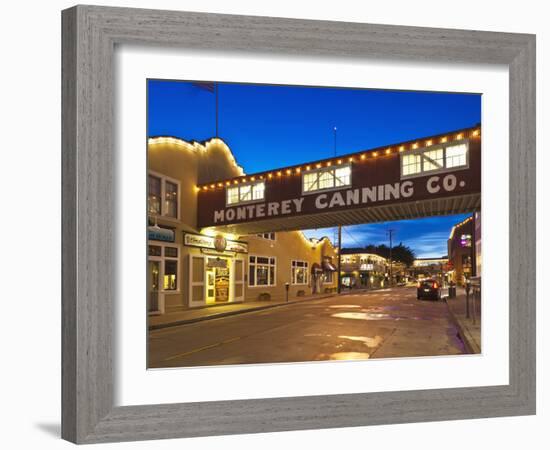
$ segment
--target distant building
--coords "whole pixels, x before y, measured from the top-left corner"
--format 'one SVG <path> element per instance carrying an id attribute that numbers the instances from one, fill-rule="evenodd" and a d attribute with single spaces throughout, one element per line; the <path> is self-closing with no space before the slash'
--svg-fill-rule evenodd
<path id="1" fill-rule="evenodd" d="M 364 248 L 343 248 L 341 252 L 341 274 L 342 286 L 345 288 L 366 288 L 383 287 L 387 281 L 389 266 L 387 259 L 379 255 L 371 253 L 366 253 Z"/>
<path id="2" fill-rule="evenodd" d="M 448 269 L 448 263 L 449 259 L 446 255 L 441 257 L 423 258 L 418 258 L 414 260 L 413 265 L 409 270 L 410 275 L 415 279 L 428 278 L 438 278 L 445 281 L 445 276 Z"/>
<path id="3" fill-rule="evenodd" d="M 475 275 L 477 276 L 481 276 L 482 259 L 481 242 L 482 233 L 481 232 L 481 212 L 477 211 L 474 214 L 474 230 L 475 252 L 475 268 L 476 266 Z"/>
<path id="4" fill-rule="evenodd" d="M 466 280 L 474 276 L 480 275 L 481 267 L 481 244 L 480 221 L 480 213 L 478 212 L 452 227 L 448 241 L 449 263 L 449 269 L 450 281 L 453 281 L 459 285 L 464 285 Z M 476 225 L 476 219 L 480 225 Z M 476 230 L 479 235 L 476 235 Z"/>
<path id="5" fill-rule="evenodd" d="M 377 254 L 366 252 L 364 248 L 342 248 L 341 271 L 342 286 L 345 288 L 375 288 L 388 286 L 390 281 L 390 274 L 392 275 L 394 284 L 407 280 L 408 277 L 407 268 L 403 263 L 396 261 L 392 262 L 391 267 L 388 259 Z"/>

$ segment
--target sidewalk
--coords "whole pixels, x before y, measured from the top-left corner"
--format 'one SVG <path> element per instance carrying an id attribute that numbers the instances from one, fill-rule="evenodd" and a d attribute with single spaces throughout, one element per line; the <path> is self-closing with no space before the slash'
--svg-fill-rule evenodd
<path id="1" fill-rule="evenodd" d="M 446 300 L 449 310 L 456 324 L 459 334 L 465 345 L 468 352 L 472 354 L 476 354 L 481 353 L 481 319 L 479 305 L 476 305 L 476 324 L 473 323 L 473 313 L 470 302 L 470 318 L 466 318 L 466 295 L 463 289 L 457 289 L 457 294 L 456 298 L 449 299 L 447 296 Z"/>
<path id="2" fill-rule="evenodd" d="M 187 324 L 229 316 L 289 305 L 309 300 L 315 300 L 332 297 L 339 294 L 334 293 L 322 294 L 294 298 L 287 301 L 260 301 L 223 304 L 197 308 L 166 313 L 166 314 L 148 317 L 148 329 L 153 330 Z"/>

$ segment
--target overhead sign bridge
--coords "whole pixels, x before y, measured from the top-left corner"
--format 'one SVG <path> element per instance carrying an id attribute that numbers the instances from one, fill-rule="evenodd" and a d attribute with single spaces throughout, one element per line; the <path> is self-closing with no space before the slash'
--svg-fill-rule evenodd
<path id="1" fill-rule="evenodd" d="M 481 208 L 481 132 L 480 127 L 474 127 L 340 156 L 204 184 L 198 187 L 198 224 L 201 229 L 207 228 L 240 235 L 273 231 L 286 231 L 416 218 L 472 212 Z"/>

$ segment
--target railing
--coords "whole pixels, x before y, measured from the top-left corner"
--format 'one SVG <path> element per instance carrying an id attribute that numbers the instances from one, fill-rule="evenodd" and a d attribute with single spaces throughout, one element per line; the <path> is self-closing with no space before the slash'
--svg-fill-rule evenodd
<path id="1" fill-rule="evenodd" d="M 467 281 L 466 286 L 466 318 L 471 319 L 475 326 L 478 315 L 481 316 L 481 277 L 472 277 Z"/>

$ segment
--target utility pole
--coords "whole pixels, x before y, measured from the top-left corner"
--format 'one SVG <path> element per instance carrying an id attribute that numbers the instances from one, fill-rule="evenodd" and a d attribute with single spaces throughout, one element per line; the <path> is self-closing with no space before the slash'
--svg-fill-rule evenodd
<path id="1" fill-rule="evenodd" d="M 341 247 L 342 233 L 342 226 L 338 224 L 338 231 L 337 229 L 338 237 L 338 253 L 337 276 L 337 293 L 340 294 L 341 292 L 341 253 L 342 245 Z M 333 147 L 334 155 L 336 158 L 337 152 L 337 128 L 335 125 L 333 128 Z"/>
<path id="2" fill-rule="evenodd" d="M 390 265 L 389 274 L 389 280 L 390 288 L 393 284 L 393 278 L 392 251 L 392 241 L 394 229 L 388 229 L 389 241 L 389 261 Z"/>
<path id="3" fill-rule="evenodd" d="M 340 294 L 341 292 L 341 234 L 342 228 L 340 224 L 338 227 L 338 254 L 337 275 L 337 293 Z"/>
<path id="4" fill-rule="evenodd" d="M 334 157 L 336 157 L 337 153 L 337 128 L 335 125 L 333 128 L 333 149 Z M 334 229 L 333 230 L 333 242 L 335 242 L 337 237 L 338 230 Z M 339 239 L 338 242 L 340 242 Z"/>

